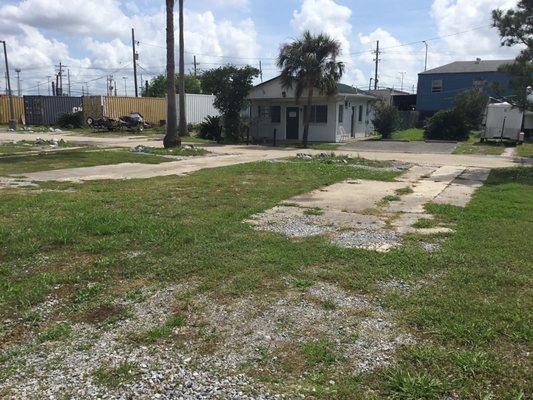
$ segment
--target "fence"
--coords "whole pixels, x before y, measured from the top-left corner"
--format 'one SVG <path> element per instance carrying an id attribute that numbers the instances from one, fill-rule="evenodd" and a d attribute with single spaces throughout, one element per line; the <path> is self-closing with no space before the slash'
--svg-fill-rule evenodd
<path id="1" fill-rule="evenodd" d="M 0 124 L 9 124 L 9 100 L 8 96 L 4 95 L 0 95 Z M 15 120 L 18 122 L 24 122 L 24 106 L 23 97 L 13 96 L 13 100 L 15 116 Z"/>
<path id="2" fill-rule="evenodd" d="M 80 111 L 82 107 L 82 97 L 64 96 L 23 96 L 24 102 L 25 123 L 28 125 L 52 125 L 56 124 L 60 114 Z"/>
<path id="3" fill-rule="evenodd" d="M 83 98 L 83 107 L 85 119 L 90 116 L 94 118 L 99 118 L 103 116 L 117 118 L 135 112 L 139 112 L 144 117 L 146 121 L 152 124 L 159 124 L 160 121 L 166 121 L 166 98 L 138 97 L 91 96 Z M 213 104 L 215 97 L 212 95 L 190 94 L 186 94 L 186 110 L 188 123 L 201 123 L 207 115 L 219 115 L 219 111 L 214 108 Z M 178 118 L 179 116 L 179 104 L 178 106 Z"/>

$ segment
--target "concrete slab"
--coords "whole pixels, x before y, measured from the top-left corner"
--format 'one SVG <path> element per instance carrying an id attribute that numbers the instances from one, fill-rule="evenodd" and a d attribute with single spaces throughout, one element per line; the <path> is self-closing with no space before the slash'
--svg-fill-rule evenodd
<path id="1" fill-rule="evenodd" d="M 456 147 L 458 143 L 433 142 L 429 143 L 422 141 L 411 141 L 407 142 L 399 141 L 387 141 L 368 140 L 364 141 L 359 141 L 347 144 L 343 146 L 343 149 L 348 148 L 356 150 L 375 151 L 388 152 L 392 151 L 396 152 L 413 153 L 451 154 Z"/>

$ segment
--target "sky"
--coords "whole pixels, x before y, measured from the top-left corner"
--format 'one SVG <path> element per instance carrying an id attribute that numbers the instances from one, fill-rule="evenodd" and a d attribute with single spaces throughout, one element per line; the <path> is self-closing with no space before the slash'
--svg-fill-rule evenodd
<path id="1" fill-rule="evenodd" d="M 261 66 L 263 81 L 279 74 L 274 61 L 281 44 L 297 38 L 304 30 L 327 33 L 341 43 L 340 59 L 347 66 L 341 82 L 367 90 L 370 78 L 374 76 L 375 41 L 380 41 L 379 86 L 401 88 L 407 91 L 416 90 L 417 74 L 424 70 L 425 40 L 428 46 L 428 69 L 458 60 L 493 59 L 512 59 L 518 54 L 519 48 L 501 47 L 497 30 L 491 27 L 491 10 L 496 8 L 507 9 L 514 7 L 518 0 L 202 0 L 185 0 L 185 68 L 192 73 L 194 56 L 196 56 L 197 72 L 227 64 Z M 48 77 L 54 77 L 59 61 L 69 69 L 72 95 L 91 94 L 103 94 L 106 90 L 106 75 L 113 75 L 119 95 L 133 95 L 133 69 L 131 43 L 131 28 L 135 29 L 138 54 L 138 79 L 144 81 L 165 72 L 165 2 L 152 0 L 0 0 L 0 39 L 7 42 L 12 89 L 17 92 L 17 75 L 14 69 L 20 69 L 20 83 L 22 94 L 49 94 Z M 2 57 L 0 69 L 0 92 L 5 93 L 5 70 Z M 176 44 L 178 24 L 178 10 L 176 5 L 175 14 Z M 64 92 L 68 90 L 65 70 Z"/>

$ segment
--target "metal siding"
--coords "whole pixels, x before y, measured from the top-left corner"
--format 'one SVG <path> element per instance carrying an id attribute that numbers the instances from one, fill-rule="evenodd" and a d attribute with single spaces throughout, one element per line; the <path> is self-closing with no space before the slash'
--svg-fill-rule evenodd
<path id="1" fill-rule="evenodd" d="M 186 111 L 187 123 L 191 123 L 196 124 L 200 123 L 208 116 L 217 116 L 221 113 L 215 108 L 213 104 L 215 99 L 215 95 L 197 94 L 185 94 L 186 106 Z M 179 121 L 179 98 L 177 98 L 177 117 Z"/>
<path id="2" fill-rule="evenodd" d="M 101 118 L 104 114 L 103 105 L 103 96 L 84 96 L 82 102 L 83 106 L 84 122 L 86 121 L 89 116 L 95 119 Z"/>
<path id="3" fill-rule="evenodd" d="M 6 95 L 0 95 L 0 124 L 9 124 L 9 97 Z M 13 96 L 13 102 L 16 122 L 22 122 L 24 118 L 24 105 L 23 98 L 18 96 Z"/>
<path id="4" fill-rule="evenodd" d="M 499 84 L 504 95 L 509 94 L 509 78 L 507 74 L 498 72 L 479 72 L 477 73 L 449 73 L 419 74 L 417 94 L 417 110 L 424 111 L 436 111 L 451 108 L 453 104 L 454 97 L 463 91 L 473 88 L 474 80 L 479 78 L 488 81 L 483 91 L 488 95 L 493 97 L 497 96 L 492 87 L 493 82 Z M 441 79 L 443 92 L 431 93 L 432 79 Z"/>
<path id="5" fill-rule="evenodd" d="M 57 121 L 60 114 L 70 112 L 79 111 L 82 106 L 82 97 L 52 96 L 24 96 L 24 105 L 26 117 L 26 124 L 31 125 L 54 125 Z"/>
<path id="6" fill-rule="evenodd" d="M 104 115 L 108 117 L 117 118 L 135 112 L 141 113 L 146 121 L 152 124 L 158 124 L 160 120 L 166 120 L 166 98 L 140 97 L 122 97 L 108 96 L 104 98 Z"/>

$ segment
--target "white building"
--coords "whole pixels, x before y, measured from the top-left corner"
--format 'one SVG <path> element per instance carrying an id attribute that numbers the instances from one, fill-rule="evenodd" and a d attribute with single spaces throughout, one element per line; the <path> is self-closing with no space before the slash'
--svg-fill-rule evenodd
<path id="1" fill-rule="evenodd" d="M 313 142 L 340 142 L 352 137 L 368 136 L 372 130 L 371 121 L 371 103 L 377 100 L 375 97 L 363 91 L 344 84 L 338 84 L 338 93 L 331 96 L 322 95 L 316 88 L 312 103 L 308 141 Z M 248 97 L 251 103 L 251 118 L 250 135 L 257 141 L 272 141 L 276 131 L 276 140 L 285 141 L 302 141 L 304 125 L 304 108 L 307 101 L 307 96 L 304 92 L 300 100 L 296 102 L 293 89 L 283 88 L 279 76 L 254 87 Z"/>

